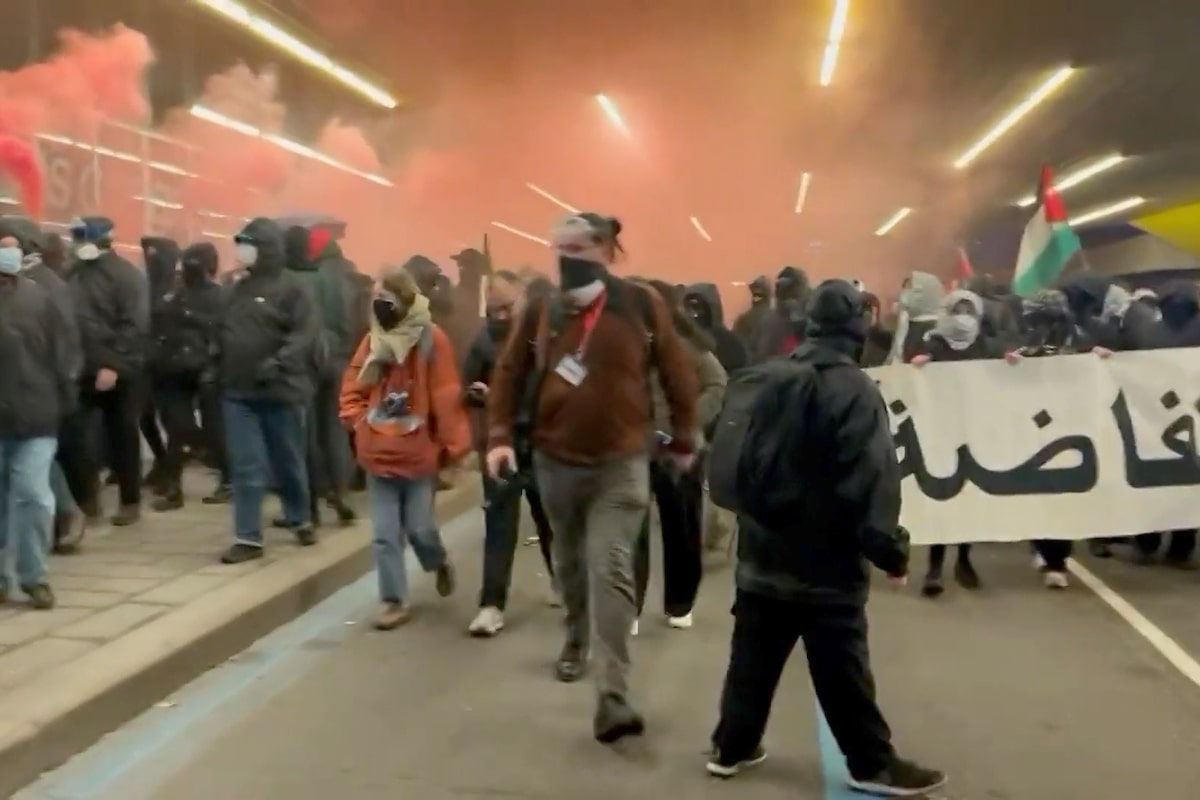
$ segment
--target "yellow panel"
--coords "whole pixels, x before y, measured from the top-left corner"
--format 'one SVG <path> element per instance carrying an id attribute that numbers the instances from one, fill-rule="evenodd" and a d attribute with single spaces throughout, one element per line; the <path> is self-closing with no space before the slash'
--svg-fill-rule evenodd
<path id="1" fill-rule="evenodd" d="M 1200 256 L 1200 202 L 1198 202 L 1161 211 L 1131 220 L 1132 224 L 1179 247 L 1190 254 Z"/>

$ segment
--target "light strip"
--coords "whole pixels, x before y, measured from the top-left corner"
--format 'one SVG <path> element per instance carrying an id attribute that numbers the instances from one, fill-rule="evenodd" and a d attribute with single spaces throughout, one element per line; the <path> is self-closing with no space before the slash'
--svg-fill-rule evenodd
<path id="1" fill-rule="evenodd" d="M 886 235 L 912 213 L 912 209 L 908 207 L 903 207 L 896 212 L 876 230 L 875 235 L 881 237 Z"/>
<path id="2" fill-rule="evenodd" d="M 196 212 L 198 216 L 214 219 L 229 220 L 239 221 L 243 223 L 249 222 L 250 218 L 227 214 L 206 210 L 200 210 Z"/>
<path id="3" fill-rule="evenodd" d="M 1144 197 L 1134 196 L 1091 211 L 1070 220 L 1070 226 L 1080 226 L 1142 205 L 1147 201 Z"/>
<path id="4" fill-rule="evenodd" d="M 1073 67 L 1065 66 L 1056 71 L 1030 93 L 956 160 L 953 166 L 957 169 L 963 169 L 970 165 L 977 157 L 994 144 L 1006 133 L 1043 102 L 1056 90 L 1064 84 L 1076 71 Z"/>
<path id="5" fill-rule="evenodd" d="M 594 96 L 603 111 L 613 125 L 626 135 L 630 135 L 630 131 L 624 119 L 616 105 L 606 94 L 598 94 Z"/>
<path id="6" fill-rule="evenodd" d="M 0 205 L 20 206 L 21 205 L 20 201 L 14 198 L 8 197 L 0 197 Z"/>
<path id="7" fill-rule="evenodd" d="M 795 210 L 795 214 L 801 214 L 805 206 L 807 196 L 811 182 L 812 176 L 808 171 L 802 174 Z"/>
<path id="8" fill-rule="evenodd" d="M 491 225 L 515 235 L 528 240 L 548 247 L 550 242 L 525 231 L 513 227 L 497 221 L 492 221 Z"/>
<path id="9" fill-rule="evenodd" d="M 203 6 L 251 32 L 304 63 L 319 70 L 377 105 L 394 110 L 399 102 L 389 93 L 371 83 L 357 74 L 335 62 L 323 53 L 259 15 L 252 13 L 244 4 L 231 0 L 195 0 L 199 5 Z"/>
<path id="10" fill-rule="evenodd" d="M 185 207 L 181 204 L 159 199 L 158 198 L 135 195 L 133 199 L 155 207 L 171 210 L 183 210 Z"/>
<path id="11" fill-rule="evenodd" d="M 222 240 L 227 240 L 233 238 L 228 235 L 214 232 L 205 231 L 201 231 L 200 235 L 208 238 Z"/>
<path id="12" fill-rule="evenodd" d="M 259 138 L 296 155 L 304 157 L 383 186 L 392 187 L 393 183 L 383 176 L 356 169 L 312 148 L 281 136 L 261 130 L 246 123 L 234 119 L 201 105 L 193 105 L 189 111 L 193 116 L 247 136 Z"/>
<path id="13" fill-rule="evenodd" d="M 697 217 L 693 216 L 690 219 L 691 223 L 701 237 L 707 241 L 712 243 L 712 239 Z"/>
<path id="14" fill-rule="evenodd" d="M 579 209 L 574 207 L 558 198 L 554 195 L 541 188 L 533 183 L 527 182 L 526 185 L 529 189 L 562 208 L 573 213 L 579 213 Z"/>
<path id="15" fill-rule="evenodd" d="M 146 161 L 134 154 L 124 151 L 120 151 L 52 134 L 37 134 L 36 138 L 40 140 L 95 153 L 97 155 L 136 164 L 142 165 L 154 170 L 185 177 L 195 178 L 199 176 L 175 165 L 159 161 Z"/>
<path id="16" fill-rule="evenodd" d="M 835 6 L 825 47 L 820 72 L 820 85 L 826 87 L 831 84 L 839 55 L 840 47 L 844 34 L 848 16 L 849 0 L 836 0 Z"/>
<path id="17" fill-rule="evenodd" d="M 1118 165 L 1128 158 L 1121 154 L 1113 154 L 1103 159 L 1094 162 L 1071 173 L 1055 182 L 1054 188 L 1060 192 L 1067 190 L 1084 182 Z M 1024 208 L 1034 205 L 1037 200 L 1036 196 L 1031 194 L 1017 201 L 1018 206 Z"/>

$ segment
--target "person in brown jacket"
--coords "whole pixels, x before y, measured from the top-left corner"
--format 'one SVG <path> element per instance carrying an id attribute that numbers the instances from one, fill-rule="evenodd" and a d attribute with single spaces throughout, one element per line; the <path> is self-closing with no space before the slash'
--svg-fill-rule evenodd
<path id="1" fill-rule="evenodd" d="M 357 349 L 343 378 L 339 401 L 341 421 L 355 433 L 357 459 L 367 471 L 375 558 L 381 605 L 375 627 L 388 631 L 410 620 L 404 551 L 407 539 L 424 571 L 437 573 L 437 592 L 444 597 L 454 592 L 455 574 L 434 519 L 434 497 L 438 469 L 462 459 L 471 448 L 469 423 L 462 402 L 462 387 L 449 338 L 432 320 L 427 297 L 419 294 L 413 278 L 400 268 L 385 274 L 375 297 L 370 330 Z"/>
<path id="2" fill-rule="evenodd" d="M 646 288 L 610 275 L 609 268 L 620 252 L 618 220 L 584 212 L 565 219 L 553 233 L 558 257 L 560 295 L 525 308 L 496 363 L 489 394 L 489 449 L 486 466 L 493 477 L 503 477 L 517 469 L 512 437 L 521 406 L 532 407 L 535 475 L 554 534 L 553 559 L 566 610 L 566 641 L 556 666 L 557 678 L 567 683 L 583 677 L 590 644 L 594 644 L 598 704 L 594 722 L 594 737 L 606 743 L 643 732 L 644 721 L 627 699 L 628 638 L 636 612 L 632 556 L 649 502 L 649 462 L 653 436 L 650 377 L 656 371 L 668 405 L 673 438 L 667 454 L 684 470 L 691 466 L 697 389 L 696 372 L 661 297 Z"/>

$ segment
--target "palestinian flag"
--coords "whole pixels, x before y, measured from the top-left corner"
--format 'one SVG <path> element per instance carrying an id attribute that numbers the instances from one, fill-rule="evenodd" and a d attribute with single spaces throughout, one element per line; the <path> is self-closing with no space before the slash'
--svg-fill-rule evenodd
<path id="1" fill-rule="evenodd" d="M 1071 261 L 1081 256 L 1082 248 L 1079 238 L 1069 225 L 1067 213 L 1058 191 L 1054 187 L 1054 180 L 1050 167 L 1046 166 L 1042 169 L 1038 193 L 1039 203 L 1022 236 L 1013 281 L 1013 293 L 1020 297 L 1028 297 L 1040 290 L 1052 286 Z"/>

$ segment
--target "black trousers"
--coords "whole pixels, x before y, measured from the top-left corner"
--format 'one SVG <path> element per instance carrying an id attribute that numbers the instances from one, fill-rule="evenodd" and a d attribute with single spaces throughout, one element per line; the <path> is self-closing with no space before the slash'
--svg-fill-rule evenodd
<path id="1" fill-rule="evenodd" d="M 339 496 L 345 493 L 349 480 L 351 453 L 345 430 L 339 419 L 339 402 L 342 372 L 315 376 L 315 393 L 306 415 L 308 436 L 306 458 L 311 497 L 315 503 L 318 498 L 335 494 Z"/>
<path id="2" fill-rule="evenodd" d="M 187 447 L 196 445 L 196 411 L 200 412 L 200 441 L 209 458 L 220 473 L 222 484 L 230 482 L 219 388 L 215 383 L 202 383 L 197 375 L 176 375 L 158 378 L 155 384 L 156 405 L 167 433 L 167 447 L 163 462 L 168 479 L 176 484 L 181 480 Z"/>
<path id="3" fill-rule="evenodd" d="M 793 603 L 738 590 L 732 612 L 735 618 L 730 659 L 721 698 L 720 720 L 713 734 L 713 745 L 726 762 L 747 759 L 762 742 L 777 685 L 794 646 L 802 638 L 816 697 L 853 777 L 865 780 L 885 770 L 893 757 L 890 729 L 876 704 L 874 679 L 870 670 L 865 607 L 852 605 L 841 606 Z"/>
<path id="4" fill-rule="evenodd" d="M 663 609 L 668 616 L 683 616 L 691 612 L 697 596 L 702 576 L 702 538 L 703 486 L 694 474 L 677 475 L 658 463 L 652 462 L 650 472 L 652 494 L 658 508 L 663 545 Z M 643 611 L 650 570 L 650 519 L 647 515 L 634 555 L 635 590 L 638 615 Z"/>
<path id="5" fill-rule="evenodd" d="M 144 404 L 139 420 L 140 431 L 152 453 L 156 464 L 162 462 L 166 455 L 167 450 L 159 424 L 159 410 L 157 406 L 155 392 L 145 392 Z M 166 426 L 165 419 L 162 427 Z"/>
<path id="6" fill-rule="evenodd" d="M 1176 530 L 1169 533 L 1169 541 L 1165 558 L 1170 561 L 1186 561 L 1190 560 L 1196 548 L 1197 542 L 1197 530 Z M 1135 537 L 1135 545 L 1138 551 L 1146 555 L 1155 555 L 1162 545 L 1164 534 L 1158 532 L 1139 535 Z"/>
<path id="7" fill-rule="evenodd" d="M 1066 571 L 1066 560 L 1070 557 L 1073 550 L 1073 542 L 1068 540 L 1034 540 L 1033 545 L 1035 550 L 1045 562 L 1047 571 L 1062 572 Z"/>
<path id="8" fill-rule="evenodd" d="M 930 547 L 929 562 L 929 569 L 941 569 L 944 563 L 947 549 L 945 545 L 934 545 Z M 959 561 L 970 562 L 971 543 L 958 545 L 957 552 Z"/>
<path id="9" fill-rule="evenodd" d="M 485 474 L 482 479 L 485 505 L 485 534 L 482 583 L 480 607 L 492 606 L 503 610 L 506 606 L 520 530 L 520 501 L 523 493 L 528 502 L 539 540 L 539 547 L 549 575 L 554 575 L 551 548 L 553 534 L 533 477 L 532 457 L 527 453 L 519 451 L 519 472 L 524 485 L 520 488 L 495 481 Z"/>
<path id="10" fill-rule="evenodd" d="M 122 376 L 110 391 L 97 392 L 91 379 L 83 384 L 77 408 L 64 421 L 59 444 L 58 458 L 73 495 L 83 510 L 90 515 L 98 513 L 99 472 L 101 467 L 100 444 L 92 437 L 92 421 L 99 413 L 104 440 L 104 451 L 118 481 L 121 505 L 139 505 L 141 498 L 141 441 L 139 433 L 139 421 L 144 408 L 144 387 L 142 383 Z"/>

